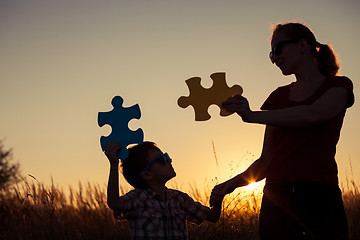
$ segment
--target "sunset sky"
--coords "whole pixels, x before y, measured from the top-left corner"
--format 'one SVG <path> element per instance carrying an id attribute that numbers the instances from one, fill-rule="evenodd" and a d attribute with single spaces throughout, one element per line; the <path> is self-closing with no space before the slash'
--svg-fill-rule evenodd
<path id="1" fill-rule="evenodd" d="M 177 106 L 177 99 L 189 93 L 184 80 L 196 76 L 201 77 L 203 87 L 210 87 L 212 82 L 209 76 L 215 72 L 225 72 L 228 85 L 240 84 L 253 110 L 258 110 L 269 94 L 277 87 L 295 81 L 293 76 L 284 77 L 278 68 L 269 61 L 271 30 L 274 24 L 289 21 L 298 21 L 306 24 L 313 30 L 319 42 L 331 44 L 340 59 L 342 74 L 353 80 L 355 97 L 360 96 L 359 84 L 360 74 L 359 60 L 360 52 L 360 0 L 304 0 L 300 1 L 204 0 L 190 1 L 160 0 L 69 0 L 59 1 L 37 0 L 0 0 L 0 137 L 6 148 L 12 148 L 15 162 L 19 162 L 24 175 L 30 174 L 48 185 L 53 177 L 54 183 L 65 188 L 88 182 L 105 186 L 108 176 L 109 164 L 100 147 L 100 136 L 109 134 L 111 130 L 108 126 L 101 128 L 97 125 L 97 113 L 112 110 L 110 102 L 115 95 L 124 97 L 124 107 L 139 103 L 142 114 L 141 120 L 130 121 L 130 129 L 143 128 L 145 140 L 153 141 L 172 157 L 177 176 L 172 182 L 185 190 L 192 184 L 202 187 L 216 178 L 222 181 L 244 170 L 261 154 L 264 126 L 243 123 L 237 115 L 226 117 L 219 116 L 219 109 L 215 105 L 209 108 L 211 119 L 204 122 L 195 122 L 192 106 L 184 109 Z M 360 106 L 356 103 L 346 114 L 336 157 L 338 164 L 341 183 L 346 183 L 346 178 L 360 182 L 360 153 L 359 140 Z M 126 186 L 125 182 L 121 178 L 121 185 Z M 216 164 L 214 148 L 219 165 Z"/>

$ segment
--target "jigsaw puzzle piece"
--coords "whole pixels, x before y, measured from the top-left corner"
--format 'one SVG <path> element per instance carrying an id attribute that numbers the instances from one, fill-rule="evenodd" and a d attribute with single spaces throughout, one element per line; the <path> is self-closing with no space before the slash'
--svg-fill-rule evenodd
<path id="1" fill-rule="evenodd" d="M 178 105 L 183 108 L 185 108 L 191 105 L 193 106 L 195 113 L 195 120 L 198 121 L 204 121 L 210 119 L 211 117 L 208 112 L 208 106 L 209 106 L 208 102 L 206 89 L 203 88 L 200 83 L 201 82 L 201 78 L 197 77 L 193 77 L 185 81 L 188 87 L 189 91 L 189 95 L 190 96 L 186 97 L 183 96 L 178 99 Z"/>
<path id="2" fill-rule="evenodd" d="M 98 112 L 98 125 L 101 127 L 107 124 L 111 126 L 112 130 L 111 134 L 108 136 L 101 136 L 100 141 L 101 147 L 104 152 L 106 147 L 107 143 L 116 142 L 121 144 L 122 148 L 117 154 L 118 158 L 122 160 L 126 159 L 129 153 L 126 147 L 131 144 L 143 143 L 144 135 L 142 129 L 140 128 L 135 131 L 129 130 L 128 125 L 129 121 L 133 119 L 140 119 L 141 115 L 140 108 L 138 104 L 134 105 L 130 107 L 123 107 L 123 98 L 119 96 L 115 96 L 112 100 L 113 111 L 105 112 Z"/>
<path id="3" fill-rule="evenodd" d="M 232 87 L 228 87 L 225 77 L 225 73 L 221 72 L 223 73 L 213 73 L 209 78 L 213 79 L 213 84 L 212 89 L 215 89 L 212 93 L 212 97 L 213 103 L 211 104 L 215 104 L 220 107 L 220 115 L 223 116 L 228 116 L 232 114 L 233 114 L 233 112 L 229 112 L 224 108 L 222 106 L 222 102 L 226 101 L 228 98 L 237 94 L 242 95 L 243 91 L 242 87 L 238 85 L 233 85 Z"/>
<path id="4" fill-rule="evenodd" d="M 236 94 L 242 94 L 243 90 L 241 86 L 237 85 L 232 86 L 231 88 L 227 85 L 224 72 L 220 72 L 218 73 L 214 73 L 210 76 L 213 81 L 213 84 L 211 88 L 204 88 L 201 84 L 201 78 L 195 77 L 189 79 L 185 81 L 189 89 L 189 96 L 183 96 L 178 99 L 178 105 L 183 108 L 185 108 L 192 104 L 195 114 L 195 121 L 205 121 L 211 118 L 210 113 L 209 115 L 208 110 L 209 106 L 215 104 L 220 108 L 220 116 L 227 116 L 233 114 L 223 108 L 221 103 L 226 100 L 230 97 Z"/>

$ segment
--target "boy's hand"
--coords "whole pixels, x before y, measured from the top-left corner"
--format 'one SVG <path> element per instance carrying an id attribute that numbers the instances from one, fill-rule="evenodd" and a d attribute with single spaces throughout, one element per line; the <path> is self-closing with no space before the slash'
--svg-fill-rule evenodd
<path id="1" fill-rule="evenodd" d="M 119 162 L 119 160 L 117 156 L 117 152 L 121 149 L 121 145 L 118 143 L 114 142 L 112 143 L 108 143 L 106 146 L 105 150 L 105 154 L 109 160 L 110 162 L 110 164 L 118 164 Z"/>
<path id="2" fill-rule="evenodd" d="M 221 214 L 222 202 L 224 196 L 216 196 L 216 197 L 215 201 L 214 198 L 211 201 L 210 199 L 210 204 L 211 208 L 209 213 L 206 219 L 208 221 L 213 222 L 217 222 L 219 219 Z M 211 197 L 214 197 L 213 194 Z"/>
<path id="3" fill-rule="evenodd" d="M 223 200 L 225 195 L 223 195 L 212 192 L 210 198 L 210 206 L 213 207 L 217 206 L 221 206 Z"/>
<path id="4" fill-rule="evenodd" d="M 223 183 L 216 185 L 213 189 L 210 198 L 210 206 L 213 206 L 219 203 L 219 202 L 221 203 L 225 195 L 234 191 L 236 187 L 233 182 L 234 180 L 231 179 Z"/>
<path id="5" fill-rule="evenodd" d="M 220 189 L 215 187 L 214 188 L 211 193 L 210 200 L 210 205 L 211 207 L 221 204 L 223 199 L 225 195 L 226 194 L 221 193 Z"/>

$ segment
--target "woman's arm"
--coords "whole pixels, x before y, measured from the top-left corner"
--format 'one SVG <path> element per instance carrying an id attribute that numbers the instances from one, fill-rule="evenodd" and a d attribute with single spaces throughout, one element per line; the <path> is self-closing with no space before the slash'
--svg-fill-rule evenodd
<path id="1" fill-rule="evenodd" d="M 319 124 L 329 120 L 339 114 L 343 110 L 345 109 L 348 101 L 349 95 L 348 91 L 344 88 L 340 87 L 334 87 L 325 92 L 326 93 L 311 105 L 301 105 L 277 110 L 263 111 L 252 111 L 249 106 L 247 99 L 239 95 L 234 96 L 223 103 L 223 107 L 230 112 L 235 112 L 240 116 L 241 116 L 244 122 L 286 127 L 307 127 Z"/>
<path id="2" fill-rule="evenodd" d="M 275 138 L 275 134 L 273 134 L 275 127 L 271 126 L 266 126 L 264 137 L 263 147 L 261 155 L 259 159 L 258 159 L 249 166 L 249 168 L 242 173 L 225 182 L 214 187 L 210 199 L 210 205 L 212 206 L 222 200 L 225 195 L 234 191 L 238 187 L 246 186 L 252 182 L 260 181 L 265 178 L 265 174 L 268 167 L 272 159 L 272 152 L 274 148 Z"/>

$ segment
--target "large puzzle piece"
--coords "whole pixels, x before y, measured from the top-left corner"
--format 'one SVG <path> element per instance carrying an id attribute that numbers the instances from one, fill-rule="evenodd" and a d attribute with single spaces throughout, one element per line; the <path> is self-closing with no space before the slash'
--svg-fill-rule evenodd
<path id="1" fill-rule="evenodd" d="M 195 121 L 205 121 L 211 118 L 208 112 L 208 107 L 213 104 L 220 106 L 220 116 L 227 116 L 233 114 L 223 108 L 221 103 L 226 100 L 230 97 L 237 94 L 242 94 L 243 90 L 241 86 L 237 85 L 230 87 L 226 84 L 225 73 L 223 72 L 217 72 L 219 73 L 214 73 L 210 76 L 213 81 L 212 87 L 207 89 L 201 86 L 200 82 L 202 78 L 194 77 L 185 81 L 189 89 L 189 96 L 187 97 L 183 96 L 178 99 L 178 105 L 183 108 L 185 108 L 192 104 L 195 112 Z"/>
<path id="2" fill-rule="evenodd" d="M 123 102 L 123 98 L 119 96 L 115 96 L 112 100 L 113 110 L 106 112 L 98 112 L 98 125 L 101 127 L 106 124 L 110 125 L 112 127 L 112 131 L 110 135 L 106 137 L 101 135 L 100 141 L 102 150 L 105 151 L 106 144 L 111 142 L 115 142 L 120 143 L 122 148 L 117 154 L 118 158 L 122 160 L 126 159 L 129 153 L 126 147 L 130 144 L 143 143 L 144 136 L 143 132 L 140 128 L 135 131 L 130 130 L 128 127 L 128 122 L 132 119 L 140 119 L 141 115 L 140 109 L 138 104 L 125 108 L 122 106 Z"/>

